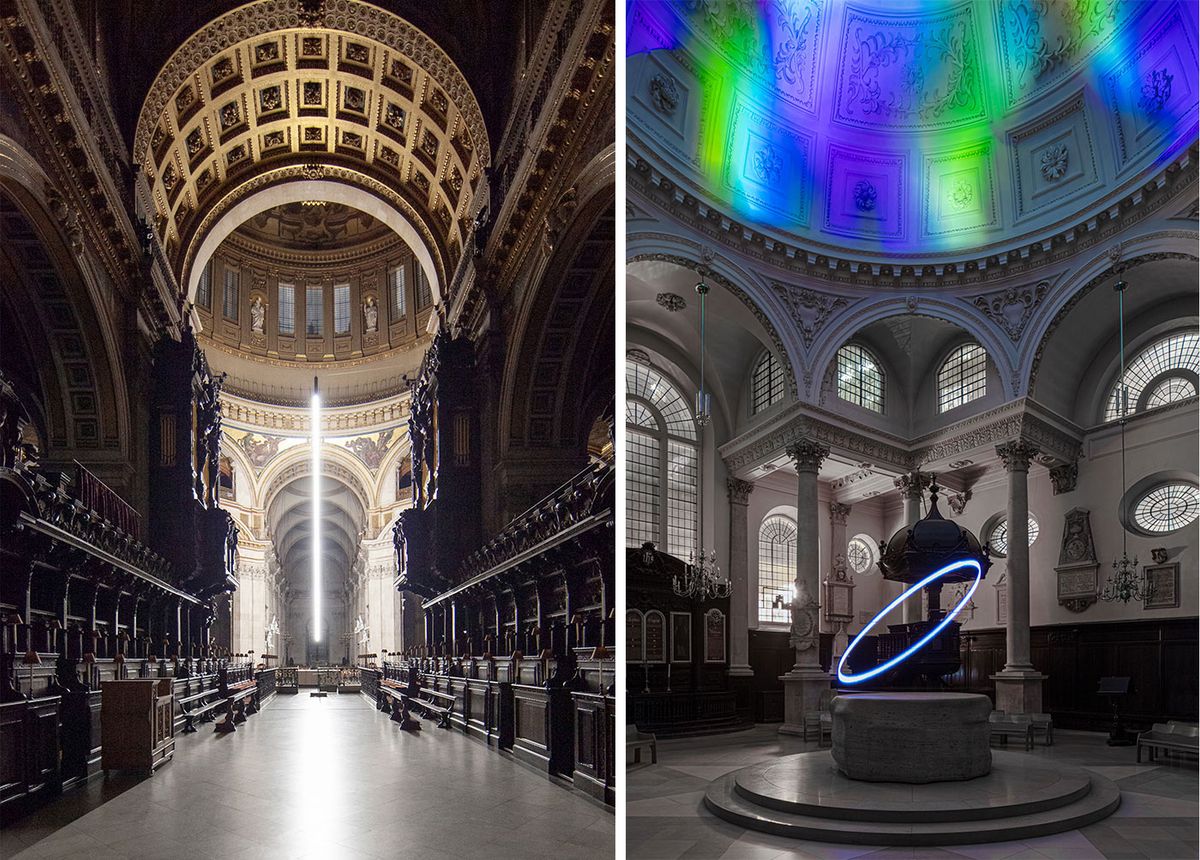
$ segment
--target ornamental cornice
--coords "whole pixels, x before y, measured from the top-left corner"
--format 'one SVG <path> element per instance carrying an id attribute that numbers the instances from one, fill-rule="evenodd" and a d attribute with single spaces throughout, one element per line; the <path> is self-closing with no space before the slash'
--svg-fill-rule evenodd
<path id="1" fill-rule="evenodd" d="M 223 424 L 231 428 L 251 431 L 274 430 L 285 434 L 304 435 L 310 433 L 308 405 L 298 406 L 270 405 L 241 397 L 225 388 L 222 395 Z M 323 436 L 347 435 L 351 432 L 369 433 L 396 427 L 408 421 L 409 413 L 410 393 L 407 389 L 386 399 L 359 406 L 329 406 L 324 409 Z"/>
<path id="2" fill-rule="evenodd" d="M 1037 447 L 1041 453 L 1037 462 L 1051 467 L 1078 459 L 1083 431 L 1028 398 L 1021 398 L 918 438 L 909 440 L 865 426 L 839 415 L 804 404 L 795 404 L 774 419 L 721 446 L 719 452 L 730 472 L 736 475 L 757 463 L 788 451 L 790 445 L 807 440 L 823 444 L 880 468 L 909 472 L 970 452 L 1018 440 Z"/>
<path id="3" fill-rule="evenodd" d="M 1194 145 L 1179 153 L 1174 159 L 1089 215 L 1058 226 L 1041 238 L 1028 240 L 1009 250 L 988 254 L 994 247 L 966 249 L 953 260 L 927 264 L 928 254 L 892 254 L 888 260 L 867 260 L 844 248 L 805 239 L 804 243 L 783 241 L 740 222 L 700 198 L 703 192 L 685 181 L 686 188 L 654 166 L 643 153 L 653 151 L 632 131 L 628 132 L 627 183 L 631 195 L 657 207 L 676 222 L 737 253 L 795 277 L 801 276 L 867 290 L 892 289 L 952 289 L 1023 277 L 1035 278 L 1045 266 L 1063 262 L 1086 250 L 1109 245 L 1115 236 L 1159 211 L 1197 181 L 1200 150 Z"/>
<path id="4" fill-rule="evenodd" d="M 381 256 L 398 251 L 410 254 L 405 243 L 393 234 L 368 243 L 335 250 L 307 251 L 296 251 L 246 238 L 236 231 L 227 237 L 222 244 L 245 256 L 253 258 L 261 265 L 268 267 L 272 265 L 302 267 L 312 270 L 322 270 L 330 268 L 366 268 L 370 269 L 382 267 Z"/>

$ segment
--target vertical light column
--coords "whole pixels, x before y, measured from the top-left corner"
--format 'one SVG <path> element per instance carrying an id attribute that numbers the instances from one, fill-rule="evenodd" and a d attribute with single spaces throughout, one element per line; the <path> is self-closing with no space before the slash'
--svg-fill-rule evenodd
<path id="1" fill-rule="evenodd" d="M 311 435 L 312 470 L 312 574 L 313 638 L 315 642 L 321 641 L 321 595 L 322 581 L 321 558 L 320 480 L 321 470 L 321 403 L 317 379 L 315 376 L 310 411 Z"/>

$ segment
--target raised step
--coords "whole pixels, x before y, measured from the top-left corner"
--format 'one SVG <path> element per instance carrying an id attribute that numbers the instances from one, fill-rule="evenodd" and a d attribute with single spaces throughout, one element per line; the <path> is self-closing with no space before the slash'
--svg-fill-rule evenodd
<path id="1" fill-rule="evenodd" d="M 995 818 L 990 807 L 964 805 L 980 799 L 955 801 L 955 795 L 964 796 L 963 787 L 990 779 L 985 777 L 960 783 L 934 783 L 923 786 L 903 786 L 912 789 L 940 788 L 941 799 L 925 795 L 918 815 L 893 818 L 900 800 L 892 796 L 878 801 L 887 807 L 874 816 L 872 792 L 898 785 L 883 783 L 860 783 L 864 790 L 856 801 L 845 795 L 829 807 L 842 817 L 830 816 L 819 806 L 803 800 L 797 808 L 808 809 L 808 813 L 784 811 L 755 801 L 738 791 L 739 775 L 749 785 L 755 782 L 746 775 L 769 768 L 773 763 L 738 770 L 713 782 L 705 795 L 705 805 L 719 817 L 743 827 L 787 837 L 839 843 L 904 846 L 927 846 L 993 842 L 1035 837 L 1077 829 L 1103 819 L 1119 808 L 1121 794 L 1114 782 L 1086 772 L 1087 786 L 1083 794 L 1074 788 L 1048 798 L 999 801 L 997 805 L 1011 813 Z M 846 810 L 857 806 L 860 815 L 848 827 Z M 964 810 L 973 810 L 978 814 L 970 819 L 949 818 Z M 917 820 L 935 815 L 940 807 L 943 820 Z M 773 800 L 781 806 L 788 801 L 777 793 Z M 829 757 L 828 752 L 800 754 Z M 1054 805 L 1030 810 L 1040 802 Z M 1021 755 L 1016 753 L 998 753 L 996 757 Z M 1064 767 L 1067 772 L 1081 769 Z M 1066 783 L 1074 784 L 1074 775 Z"/>

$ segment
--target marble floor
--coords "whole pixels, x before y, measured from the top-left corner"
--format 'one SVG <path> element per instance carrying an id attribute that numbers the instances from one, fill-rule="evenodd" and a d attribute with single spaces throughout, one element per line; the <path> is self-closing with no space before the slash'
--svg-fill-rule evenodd
<path id="1" fill-rule="evenodd" d="M 614 814 L 458 733 L 426 727 L 419 735 L 403 733 L 358 694 L 311 698 L 303 692 L 297 696 L 277 696 L 232 735 L 216 735 L 209 724 L 199 733 L 180 737 L 174 759 L 149 778 L 117 775 L 94 778 L 87 787 L 67 794 L 0 832 L 0 856 L 7 858 L 216 858 L 417 857 L 427 860 L 470 857 L 594 858 L 614 855 Z"/>
<path id="2" fill-rule="evenodd" d="M 1115 781 L 1122 790 L 1122 805 L 1113 816 L 1080 830 L 1022 841 L 930 848 L 859 846 L 793 840 L 744 829 L 717 818 L 703 806 L 703 794 L 710 781 L 740 767 L 817 748 L 816 743 L 778 735 L 776 725 L 761 725 L 750 731 L 719 736 L 659 742 L 657 765 L 631 766 L 627 776 L 627 857 L 631 860 L 673 860 L 677 858 L 723 858 L 727 860 L 773 860 L 777 858 L 813 858 L 817 860 L 848 860 L 852 858 L 973 858 L 977 860 L 1075 860 L 1143 858 L 1150 860 L 1196 860 L 1200 855 L 1199 783 L 1196 762 L 1136 765 L 1135 748 L 1108 748 L 1103 734 L 1056 731 L 1054 747 L 1037 746 L 1032 753 L 1022 752 L 1019 744 L 1008 746 L 1020 754 L 1084 767 Z"/>

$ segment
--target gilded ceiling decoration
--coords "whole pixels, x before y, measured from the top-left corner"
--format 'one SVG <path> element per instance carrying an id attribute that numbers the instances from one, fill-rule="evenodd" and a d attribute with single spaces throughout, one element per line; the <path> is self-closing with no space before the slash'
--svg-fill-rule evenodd
<path id="1" fill-rule="evenodd" d="M 454 269 L 471 228 L 475 199 L 490 161 L 490 146 L 478 104 L 461 72 L 439 47 L 409 23 L 372 5 L 330 0 L 315 17 L 298 0 L 260 0 L 222 15 L 189 38 L 163 67 L 150 90 L 137 125 L 133 152 L 152 190 L 154 228 L 181 280 L 214 214 L 270 184 L 297 179 L 332 179 L 359 187 L 397 207 L 428 243 L 442 279 Z M 276 220 L 279 230 L 301 237 L 326 229 L 292 213 Z M 332 237 L 359 228 L 331 213 L 324 221 Z"/>
<path id="2" fill-rule="evenodd" d="M 321 201 L 309 201 L 302 203 L 291 203 L 278 206 L 254 216 L 239 228 L 237 232 L 258 243 L 298 250 L 320 252 L 351 247 L 380 240 L 394 235 L 390 229 L 370 215 L 343 204 Z"/>

